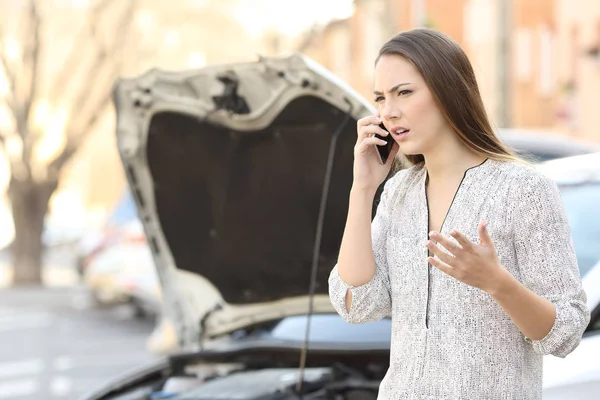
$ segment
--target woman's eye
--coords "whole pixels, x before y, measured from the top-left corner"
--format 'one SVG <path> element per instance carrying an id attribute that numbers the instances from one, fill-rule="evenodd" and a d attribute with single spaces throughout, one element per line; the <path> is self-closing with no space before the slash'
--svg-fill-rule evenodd
<path id="1" fill-rule="evenodd" d="M 383 97 L 381 96 L 377 97 L 374 99 L 374 101 L 375 103 L 380 102 L 382 99 L 383 101 Z"/>
<path id="2" fill-rule="evenodd" d="M 403 90 L 399 91 L 398 95 L 406 95 L 412 93 L 412 90 Z"/>

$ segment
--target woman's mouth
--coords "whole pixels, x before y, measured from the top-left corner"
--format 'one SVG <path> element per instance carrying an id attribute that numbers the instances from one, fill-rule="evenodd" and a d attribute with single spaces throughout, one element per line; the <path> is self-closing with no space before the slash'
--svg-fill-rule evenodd
<path id="1" fill-rule="evenodd" d="M 391 131 L 394 135 L 393 136 L 397 139 L 402 139 L 407 136 L 410 131 L 410 129 L 403 127 L 399 126 L 395 126 Z"/>

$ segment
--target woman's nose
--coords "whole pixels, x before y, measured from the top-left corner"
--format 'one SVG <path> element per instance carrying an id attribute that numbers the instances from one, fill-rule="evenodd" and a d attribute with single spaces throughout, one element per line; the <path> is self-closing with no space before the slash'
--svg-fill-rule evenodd
<path id="1" fill-rule="evenodd" d="M 389 121 L 394 120 L 400 118 L 401 114 L 401 111 L 396 107 L 391 106 L 392 105 L 387 105 L 382 109 L 381 113 L 381 117 L 384 119 Z"/>

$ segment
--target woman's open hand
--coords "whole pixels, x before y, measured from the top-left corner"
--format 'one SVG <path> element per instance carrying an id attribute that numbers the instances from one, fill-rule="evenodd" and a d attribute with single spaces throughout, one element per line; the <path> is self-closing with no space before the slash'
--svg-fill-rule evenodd
<path id="1" fill-rule="evenodd" d="M 478 244 L 471 241 L 463 234 L 457 231 L 453 231 L 449 234 L 457 241 L 458 245 L 448 238 L 436 232 L 430 232 L 430 239 L 426 246 L 435 257 L 428 257 L 429 263 L 443 272 L 468 285 L 479 288 L 489 293 L 493 290 L 501 275 L 507 272 L 501 265 L 497 255 L 495 247 L 487 230 L 485 222 L 481 221 L 478 227 L 478 231 L 480 240 Z M 436 243 L 442 246 L 452 254 L 445 253 Z"/>

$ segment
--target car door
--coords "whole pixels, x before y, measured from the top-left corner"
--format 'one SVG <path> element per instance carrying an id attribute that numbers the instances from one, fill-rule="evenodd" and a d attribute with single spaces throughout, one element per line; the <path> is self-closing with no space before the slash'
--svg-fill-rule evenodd
<path id="1" fill-rule="evenodd" d="M 583 277 L 583 284 L 588 296 L 588 305 L 591 311 L 591 318 L 590 323 L 582 338 L 580 345 L 569 355 L 564 359 L 551 356 L 546 356 L 544 360 L 544 381 L 543 400 L 562 400 L 566 399 L 589 400 L 596 400 L 600 398 L 600 261 Z"/>

